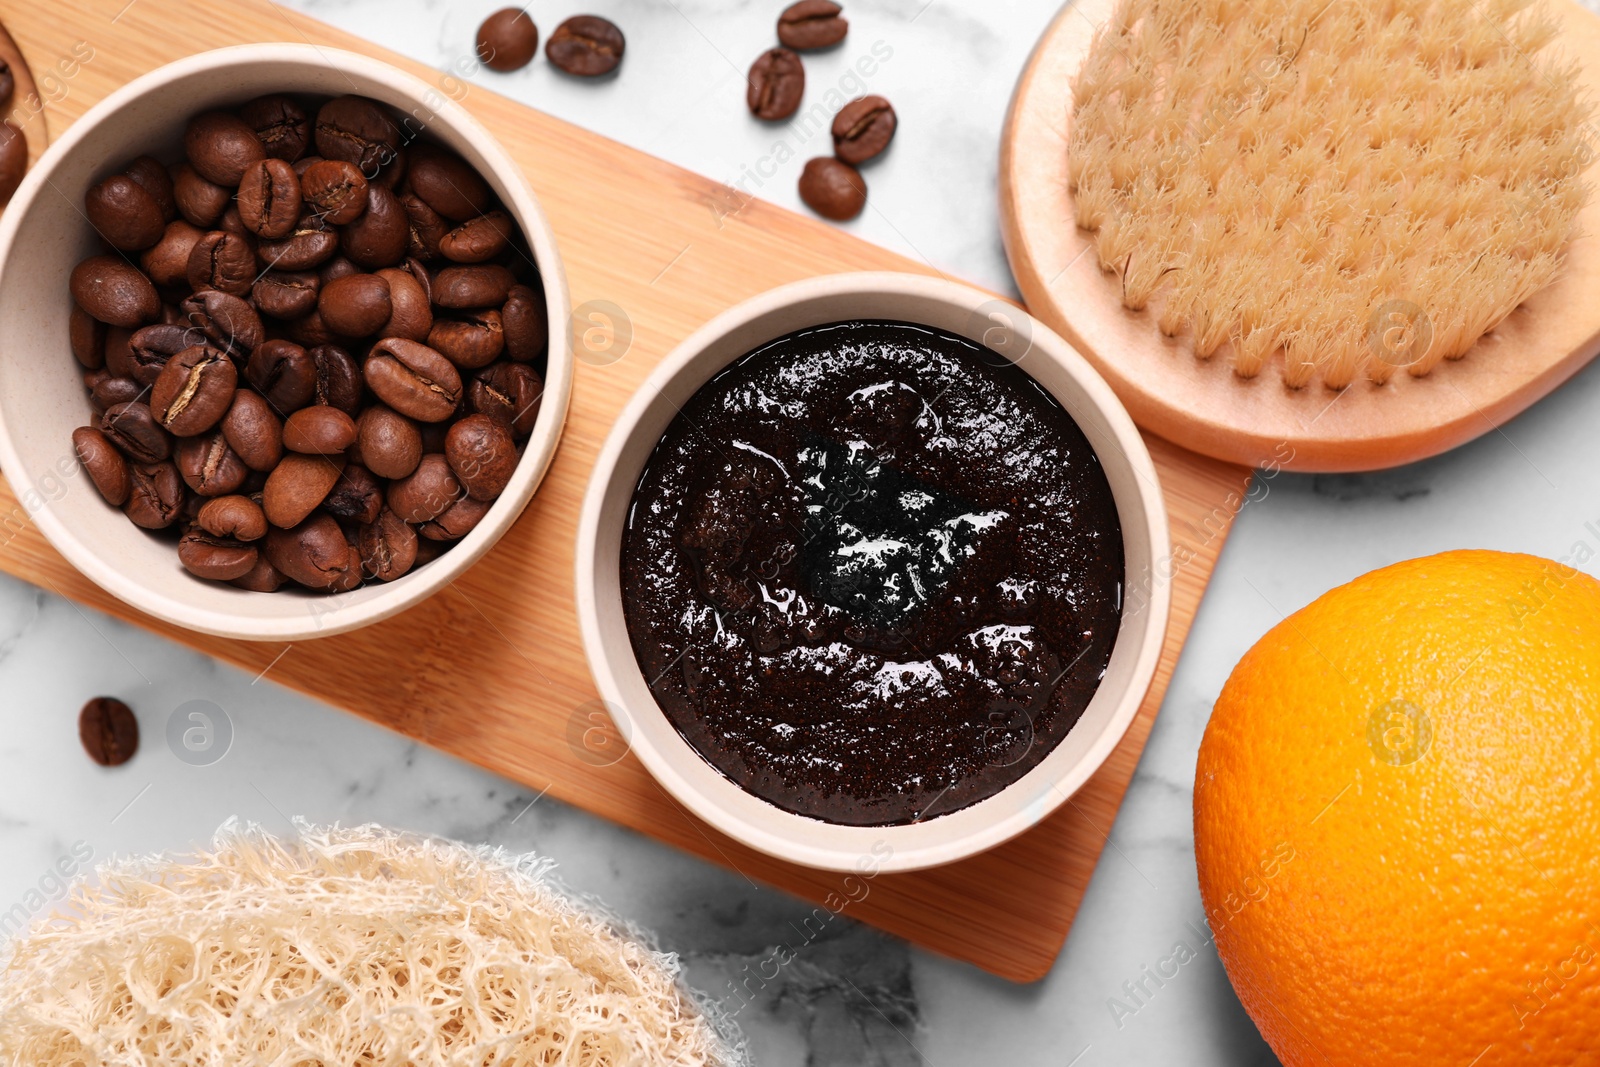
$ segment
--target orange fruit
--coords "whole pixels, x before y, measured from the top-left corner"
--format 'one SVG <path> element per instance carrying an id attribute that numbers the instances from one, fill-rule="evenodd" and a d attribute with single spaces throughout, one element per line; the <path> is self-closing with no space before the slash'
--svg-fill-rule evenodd
<path id="1" fill-rule="evenodd" d="M 1496 552 L 1462 550 L 1389 566 L 1330 592 L 1272 629 L 1238 663 L 1217 702 L 1200 748 L 1194 798 L 1196 851 L 1202 898 L 1221 959 L 1245 1007 L 1284 1064 L 1400 1067 L 1600 1064 L 1600 583 L 1565 563 Z M 1573 560 L 1582 563 L 1593 551 L 1580 541 Z"/>

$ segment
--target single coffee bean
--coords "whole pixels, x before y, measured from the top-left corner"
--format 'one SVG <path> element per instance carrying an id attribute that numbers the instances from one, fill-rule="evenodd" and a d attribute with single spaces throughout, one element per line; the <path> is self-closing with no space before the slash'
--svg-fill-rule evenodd
<path id="1" fill-rule="evenodd" d="M 153 463 L 136 462 L 130 465 L 130 493 L 123 507 L 124 514 L 134 523 L 142 528 L 155 530 L 169 528 L 180 516 L 185 500 L 184 483 L 175 465 L 169 461 Z"/>
<path id="2" fill-rule="evenodd" d="M 585 77 L 602 76 L 615 70 L 623 59 L 625 48 L 625 39 L 620 29 L 608 20 L 597 16 L 580 15 L 569 18 L 557 27 L 546 45 L 546 55 L 550 62 L 564 73 Z"/>
<path id="3" fill-rule="evenodd" d="M 127 762 L 136 752 L 139 740 L 138 723 L 131 709 L 122 701 L 109 697 L 97 697 L 87 702 L 80 711 L 78 726 L 81 744 L 92 760 L 102 766 L 116 766 Z"/>
<path id="4" fill-rule="evenodd" d="M 249 302 L 237 296 L 217 290 L 202 290 L 191 295 L 180 306 L 188 322 L 228 356 L 242 362 L 265 339 L 265 331 L 259 315 Z"/>
<path id="5" fill-rule="evenodd" d="M 387 506 L 404 521 L 415 523 L 426 522 L 443 513 L 456 500 L 465 493 L 444 455 L 435 453 L 423 455 L 416 471 L 408 477 L 390 482 L 387 492 Z"/>
<path id="6" fill-rule="evenodd" d="M 159 423 L 171 433 L 180 437 L 194 436 L 214 427 L 229 409 L 238 383 L 237 368 L 224 352 L 206 345 L 197 345 L 170 357 L 151 390 L 150 408 Z"/>
<path id="7" fill-rule="evenodd" d="M 493 309 L 461 313 L 459 318 L 436 320 L 428 337 L 428 344 L 445 355 L 456 366 L 463 369 L 476 369 L 486 366 L 495 360 L 504 348 L 505 338 L 501 313 Z"/>
<path id="8" fill-rule="evenodd" d="M 314 404 L 330 406 L 354 418 L 359 413 L 363 398 L 363 381 L 359 365 L 344 349 L 332 344 L 320 344 L 309 349 L 308 354 L 317 373 L 313 397 Z"/>
<path id="9" fill-rule="evenodd" d="M 72 439 L 77 457 L 102 497 L 113 507 L 119 507 L 126 502 L 131 486 L 127 461 L 101 431 L 90 425 L 73 430 Z"/>
<path id="10" fill-rule="evenodd" d="M 267 156 L 292 163 L 301 158 L 311 143 L 310 122 L 303 108 L 291 97 L 281 94 L 272 94 L 252 100 L 240 109 L 240 117 L 257 135 Z"/>
<path id="11" fill-rule="evenodd" d="M 248 591 L 269 593 L 277 591 L 288 579 L 269 562 L 264 552 L 259 553 L 255 566 L 244 575 L 231 581 L 229 584 Z"/>
<path id="12" fill-rule="evenodd" d="M 126 356 L 119 350 L 112 359 L 117 365 L 115 369 L 144 387 L 154 387 L 172 356 L 204 342 L 205 338 L 199 328 L 164 324 L 155 324 L 140 329 L 130 336 L 126 349 Z"/>
<path id="13" fill-rule="evenodd" d="M 482 501 L 492 501 L 502 493 L 514 473 L 520 458 L 508 427 L 504 422 L 482 414 L 473 414 L 459 420 L 450 427 L 445 444 L 445 456 L 453 472 L 471 498 Z"/>
<path id="14" fill-rule="evenodd" d="M 492 506 L 492 502 L 476 500 L 470 497 L 462 497 L 434 519 L 418 524 L 417 533 L 424 539 L 432 541 L 453 541 L 465 536 L 485 517 Z"/>
<path id="15" fill-rule="evenodd" d="M 418 147 L 411 165 L 409 180 L 410 192 L 441 217 L 458 222 L 465 222 L 490 210 L 494 197 L 484 179 L 458 155 L 432 145 Z"/>
<path id="16" fill-rule="evenodd" d="M 219 430 L 199 436 L 184 438 L 176 447 L 174 461 L 187 486 L 201 497 L 208 498 L 228 495 L 239 491 L 249 475 L 249 469 L 238 455 L 227 446 L 225 435 Z"/>
<path id="17" fill-rule="evenodd" d="M 387 338 L 374 345 L 362 368 L 366 384 L 378 398 L 400 413 L 423 422 L 440 422 L 452 416 L 462 395 L 462 384 L 458 371 L 445 356 L 423 344 L 399 338 Z"/>
<path id="18" fill-rule="evenodd" d="M 304 210 L 297 222 L 295 229 L 282 239 L 260 241 L 256 251 L 262 266 L 270 270 L 299 271 L 316 268 L 332 258 L 339 249 L 340 234 L 312 210 Z"/>
<path id="19" fill-rule="evenodd" d="M 381 184 L 369 183 L 367 190 L 366 209 L 360 217 L 342 230 L 340 246 L 344 254 L 360 267 L 370 270 L 396 265 L 405 257 L 409 236 L 409 219 L 393 192 Z"/>
<path id="20" fill-rule="evenodd" d="M 148 405 L 138 400 L 110 407 L 101 418 L 99 428 L 109 441 L 136 463 L 155 463 L 171 457 L 172 443 L 169 435 L 156 421 Z"/>
<path id="21" fill-rule="evenodd" d="M 537 52 L 539 36 L 536 25 L 524 9 L 508 7 L 496 11 L 483 21 L 477 32 L 476 43 L 478 58 L 493 70 L 504 72 L 520 69 L 528 64 Z"/>
<path id="22" fill-rule="evenodd" d="M 323 509 L 337 518 L 351 523 L 364 524 L 374 522 L 383 506 L 384 497 L 383 486 L 366 468 L 356 463 L 349 463 L 323 502 Z"/>
<path id="23" fill-rule="evenodd" d="M 398 198 L 408 218 L 407 255 L 420 260 L 431 260 L 439 257 L 439 244 L 452 227 L 447 221 L 425 202 L 413 193 L 408 193 Z"/>
<path id="24" fill-rule="evenodd" d="M 369 182 L 377 177 L 380 169 L 395 160 L 402 139 L 400 131 L 386 110 L 375 101 L 360 96 L 341 96 L 323 104 L 316 117 L 314 136 L 318 153 L 328 159 L 345 161 L 356 165 Z"/>
<path id="25" fill-rule="evenodd" d="M 856 99 L 846 104 L 835 117 L 831 130 L 837 158 L 852 165 L 859 165 L 881 154 L 889 146 L 897 127 L 897 116 L 891 104 L 883 97 L 874 95 Z"/>
<path id="26" fill-rule="evenodd" d="M 248 167 L 266 156 L 263 144 L 253 129 L 237 116 L 221 111 L 207 111 L 189 120 L 184 137 L 184 149 L 189 162 L 208 181 L 227 188 L 237 188 Z"/>
<path id="27" fill-rule="evenodd" d="M 157 319 L 161 312 L 161 302 L 153 284 L 148 277 L 119 257 L 98 255 L 89 257 L 76 265 L 71 273 L 69 285 L 73 298 L 86 312 L 101 322 L 131 330 Z"/>
<path id="28" fill-rule="evenodd" d="M 319 293 L 320 279 L 315 271 L 274 271 L 266 271 L 253 285 L 250 299 L 261 313 L 278 319 L 291 320 L 303 317 L 316 308 Z"/>
<path id="29" fill-rule="evenodd" d="M 108 374 L 92 387 L 90 397 L 92 407 L 101 414 L 118 404 L 131 402 L 143 399 L 150 388 L 129 377 L 113 377 Z"/>
<path id="30" fill-rule="evenodd" d="M 786 9 L 780 16 L 777 27 L 778 38 L 785 47 L 800 50 L 811 50 L 831 47 L 844 39 L 848 30 L 848 22 L 840 16 L 842 7 L 831 0 L 800 0 Z"/>
<path id="31" fill-rule="evenodd" d="M 269 340 L 258 346 L 251 354 L 245 368 L 245 377 L 278 414 L 285 415 L 305 406 L 314 398 L 316 386 L 316 366 L 305 348 L 293 342 L 284 340 Z"/>
<path id="32" fill-rule="evenodd" d="M 434 304 L 442 308 L 467 309 L 503 305 L 516 281 L 515 276 L 505 267 L 493 264 L 446 267 L 434 277 L 431 296 Z"/>
<path id="33" fill-rule="evenodd" d="M 313 405 L 301 409 L 290 415 L 284 423 L 283 442 L 286 448 L 295 452 L 319 455 L 341 454 L 356 441 L 356 428 L 354 420 L 345 412 L 327 405 Z"/>
<path id="34" fill-rule="evenodd" d="M 22 181 L 28 165 L 29 150 L 25 134 L 13 121 L 7 119 L 0 123 L 0 205 L 8 202 Z"/>
<path id="35" fill-rule="evenodd" d="M 249 292 L 257 274 L 255 252 L 246 238 L 221 229 L 208 232 L 194 243 L 187 266 L 187 280 L 193 289 L 216 289 L 235 296 L 243 296 Z"/>
<path id="36" fill-rule="evenodd" d="M 517 285 L 512 288 L 501 311 L 506 353 L 513 361 L 526 363 L 536 361 L 547 353 L 549 330 L 547 308 L 541 293 L 526 285 Z"/>
<path id="37" fill-rule="evenodd" d="M 498 420 L 509 427 L 515 439 L 524 439 L 531 433 L 541 406 L 543 381 L 529 364 L 503 362 L 494 364 L 478 373 L 469 390 L 469 405 L 472 411 Z"/>
<path id="38" fill-rule="evenodd" d="M 161 239 L 141 256 L 140 265 L 157 287 L 171 288 L 186 284 L 188 262 L 194 246 L 205 232 L 182 219 L 176 219 L 166 224 Z"/>
<path id="39" fill-rule="evenodd" d="M 297 525 L 322 503 L 343 470 L 346 462 L 343 456 L 326 456 L 287 452 L 274 470 L 269 474 L 262 495 L 262 505 L 269 522 L 278 527 L 287 528 Z"/>
<path id="40" fill-rule="evenodd" d="M 74 356 L 83 367 L 92 370 L 104 367 L 106 326 L 75 303 L 69 314 L 69 343 Z"/>
<path id="41" fill-rule="evenodd" d="M 302 193 L 299 179 L 290 164 L 280 159 L 268 158 L 252 164 L 246 171 L 238 188 L 237 203 L 244 226 L 260 237 L 274 239 L 285 237 L 295 229 L 302 207 Z"/>
<path id="42" fill-rule="evenodd" d="M 352 566 L 360 570 L 360 557 L 354 555 L 336 521 L 326 514 L 316 514 L 292 529 L 269 528 L 264 544 L 264 554 L 273 567 L 289 579 L 309 588 L 326 591 L 344 583 Z"/>
<path id="43" fill-rule="evenodd" d="M 229 189 L 206 180 L 191 164 L 185 162 L 177 165 L 172 172 L 174 195 L 180 213 L 184 219 L 194 226 L 204 229 L 213 227 L 230 204 L 233 192 Z"/>
<path id="44" fill-rule="evenodd" d="M 426 341 L 433 326 L 433 316 L 427 291 L 411 272 L 402 268 L 385 268 L 376 274 L 388 284 L 391 307 L 390 319 L 377 331 L 380 337 L 399 337 L 419 341 Z"/>
<path id="45" fill-rule="evenodd" d="M 178 560 L 191 574 L 204 579 L 219 581 L 229 581 L 243 576 L 253 570 L 259 555 L 259 549 L 253 545 L 214 535 L 198 525 L 191 527 L 178 542 Z"/>
<path id="46" fill-rule="evenodd" d="M 866 185 L 858 171 L 849 164 L 832 157 L 818 157 L 809 161 L 803 170 L 799 185 L 800 198 L 819 215 L 835 221 L 847 221 L 859 215 L 864 207 L 867 199 Z"/>
<path id="47" fill-rule="evenodd" d="M 172 180 L 167 168 L 153 156 L 145 155 L 136 158 L 124 168 L 124 173 L 143 188 L 159 205 L 164 226 L 179 217 Z"/>
<path id="48" fill-rule="evenodd" d="M 229 410 L 222 420 L 221 429 L 229 446 L 252 471 L 271 472 L 283 456 L 282 423 L 263 396 L 251 390 L 242 388 L 237 390 Z"/>
<path id="49" fill-rule="evenodd" d="M 358 445 L 363 462 L 367 468 L 380 477 L 394 479 L 406 477 L 415 470 L 422 455 L 422 439 L 416 423 L 386 406 L 377 403 L 363 411 L 358 421 Z"/>
<path id="50" fill-rule="evenodd" d="M 760 55 L 752 66 L 747 79 L 747 106 L 753 115 L 765 121 L 778 121 L 789 118 L 798 108 L 803 98 L 805 89 L 805 74 L 803 64 L 798 54 L 786 48 L 774 48 Z"/>
<path id="51" fill-rule="evenodd" d="M 85 196 L 85 213 L 94 229 L 113 247 L 123 251 L 140 251 L 151 247 L 161 239 L 165 226 L 160 204 L 145 188 L 125 174 L 115 174 L 93 185 Z"/>
<path id="52" fill-rule="evenodd" d="M 307 167 L 300 181 L 305 203 L 329 225 L 343 225 L 353 222 L 367 209 L 367 180 L 356 165 L 347 161 L 323 159 Z"/>
<path id="53" fill-rule="evenodd" d="M 445 235 L 440 242 L 440 252 L 447 258 L 458 263 L 481 263 L 495 258 L 507 251 L 516 225 L 504 211 L 492 211 L 467 221 Z"/>
<path id="54" fill-rule="evenodd" d="M 376 274 L 359 273 L 336 279 L 321 288 L 318 301 L 318 309 L 325 324 L 336 333 L 351 337 L 363 337 L 376 333 L 389 319 L 392 312 L 389 282 Z"/>
<path id="55" fill-rule="evenodd" d="M 236 494 L 216 497 L 208 500 L 202 505 L 197 518 L 199 525 L 213 536 L 243 541 L 254 541 L 264 537 L 269 526 L 264 512 L 258 503 L 247 496 Z"/>
<path id="56" fill-rule="evenodd" d="M 417 558 L 417 536 L 415 530 L 391 511 L 384 507 L 374 521 L 363 525 L 358 532 L 357 542 L 365 575 L 380 581 L 393 581 L 409 571 Z"/>

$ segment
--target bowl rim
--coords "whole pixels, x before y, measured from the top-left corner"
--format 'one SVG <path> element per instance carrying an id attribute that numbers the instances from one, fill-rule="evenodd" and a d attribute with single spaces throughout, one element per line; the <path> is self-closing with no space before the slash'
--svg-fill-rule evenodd
<path id="1" fill-rule="evenodd" d="M 506 190 L 506 206 L 522 226 L 538 269 L 550 324 L 542 407 L 510 486 L 494 506 L 511 505 L 498 517 L 492 512 L 453 549 L 430 566 L 381 589 L 364 603 L 339 605 L 318 611 L 319 599 L 307 595 L 305 614 L 270 618 L 195 606 L 133 579 L 109 564 L 60 517 L 21 461 L 3 410 L 0 406 L 0 466 L 25 510 L 53 547 L 79 571 L 123 603 L 179 628 L 232 639 L 294 641 L 338 634 L 370 625 L 413 607 L 448 585 L 485 555 L 518 519 L 550 468 L 562 438 L 575 371 L 567 320 L 570 309 L 570 291 L 552 226 L 521 169 L 497 138 L 462 106 L 414 74 L 361 53 L 307 43 L 271 42 L 228 46 L 196 53 L 152 69 L 107 94 L 62 132 L 27 173 L 0 220 L 0 287 L 19 255 L 15 238 L 36 197 L 52 186 L 51 177 L 92 131 L 152 90 L 222 68 L 244 65 L 318 66 L 337 71 L 383 88 L 432 112 L 426 125 L 450 129 L 484 158 L 488 175 Z M 40 503 L 28 507 L 30 495 Z M 277 91 L 296 92 L 292 85 Z"/>
<path id="2" fill-rule="evenodd" d="M 722 312 L 685 338 L 641 383 L 616 419 L 596 459 L 579 515 L 574 578 L 580 630 L 596 687 L 623 740 L 670 795 L 694 815 L 735 840 L 778 859 L 824 870 L 878 873 L 917 870 L 958 861 L 999 845 L 1040 822 L 1090 780 L 1121 742 L 1149 691 L 1164 647 L 1171 606 L 1171 583 L 1160 575 L 1162 559 L 1170 554 L 1167 515 L 1159 478 L 1139 430 L 1100 374 L 1059 336 L 1018 307 L 985 291 L 946 279 L 899 272 L 854 272 L 809 278 L 765 291 Z M 1147 579 L 1147 616 L 1126 682 L 1103 729 L 1066 773 L 1049 782 L 1038 800 L 972 830 L 929 835 L 947 816 L 907 825 L 847 826 L 789 812 L 750 794 L 715 770 L 672 726 L 653 699 L 643 708 L 629 707 L 620 678 L 628 673 L 643 680 L 630 643 L 616 649 L 603 633 L 601 552 L 620 553 L 620 545 L 601 543 L 601 529 L 618 506 L 612 499 L 624 453 L 639 446 L 643 422 L 662 394 L 689 396 L 746 353 L 738 350 L 726 361 L 698 369 L 693 366 L 708 348 L 791 307 L 815 301 L 881 296 L 941 302 L 959 314 L 990 316 L 996 307 L 1023 325 L 1031 345 L 1070 379 L 1109 429 L 1112 440 L 1094 450 L 1102 457 L 1112 447 L 1125 456 L 1142 521 L 1136 534 L 1119 502 L 1125 547 L 1133 535 L 1148 539 L 1152 576 Z M 1045 762 L 991 797 L 947 815 L 979 812 L 1034 780 Z M 761 805 L 762 825 L 729 808 L 713 792 L 734 799 L 729 789 Z M 642 715 L 665 723 L 661 747 L 633 723 Z M 721 784 L 701 789 L 681 768 L 685 765 L 708 769 Z M 932 841 L 903 842 L 910 830 Z M 769 341 L 790 331 L 759 335 Z M 1132 575 L 1124 577 L 1124 601 Z"/>

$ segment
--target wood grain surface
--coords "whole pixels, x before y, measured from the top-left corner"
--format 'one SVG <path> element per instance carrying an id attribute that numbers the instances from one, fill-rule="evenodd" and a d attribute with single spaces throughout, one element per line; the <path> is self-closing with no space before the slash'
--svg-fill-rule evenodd
<path id="1" fill-rule="evenodd" d="M 1137 422 L 1189 448 L 1235 462 L 1308 471 L 1351 471 L 1394 466 L 1440 453 L 1499 427 L 1564 382 L 1600 351 L 1600 197 L 1591 196 L 1561 273 L 1458 361 L 1446 361 L 1424 378 L 1397 372 L 1386 387 L 1359 382 L 1338 393 L 1316 384 L 1294 391 L 1283 386 L 1274 366 L 1250 381 L 1235 376 L 1222 359 L 1196 360 L 1186 339 L 1163 338 L 1149 309 L 1136 313 L 1123 309 L 1117 276 L 1100 271 L 1092 234 L 1078 229 L 1067 181 L 1072 77 L 1116 0 L 1084 0 L 1064 8 L 1041 39 L 1017 86 L 1007 123 L 1001 157 L 1001 216 L 1008 257 L 1027 306 L 1083 353 L 1110 382 Z M 1571 0 L 1555 0 L 1548 6 L 1562 24 L 1554 49 L 1581 62 L 1590 99 L 1600 87 L 1600 19 Z M 1587 176 L 1591 185 L 1600 184 L 1599 153 Z"/>
<path id="2" fill-rule="evenodd" d="M 741 847 L 679 809 L 632 755 L 613 760 L 592 732 L 596 697 L 580 644 L 573 601 L 574 530 L 581 495 L 601 441 L 619 409 L 649 370 L 681 337 L 727 306 L 778 284 L 817 274 L 868 269 L 930 272 L 921 265 L 498 96 L 489 73 L 443 75 L 263 0 L 208 5 L 188 0 L 57 0 L 49 4 L 9 6 L 4 20 L 37 70 L 87 40 L 95 50 L 48 113 L 56 131 L 131 77 L 197 50 L 254 40 L 307 41 L 366 52 L 405 68 L 462 101 L 519 160 L 554 224 L 577 306 L 605 300 L 628 316 L 633 339 L 620 360 L 580 362 L 566 437 L 545 483 L 519 521 L 486 558 L 445 591 L 403 615 L 355 633 L 285 646 L 233 642 L 182 631 L 136 614 L 83 578 L 50 548 L 9 490 L 0 491 L 0 568 L 49 590 L 129 620 L 524 784 L 812 901 L 840 890 L 842 876 L 790 865 Z M 845 914 L 1006 978 L 1024 982 L 1045 975 L 1059 952 L 1144 744 L 1210 572 L 1247 487 L 1250 472 L 1150 439 L 1173 520 L 1173 620 L 1154 687 L 1122 745 L 1093 780 L 1047 822 L 974 860 L 930 871 L 878 877 Z M 476 648 L 473 670 L 464 669 L 460 649 L 470 640 Z M 604 323 L 584 316 L 578 328 Z"/>

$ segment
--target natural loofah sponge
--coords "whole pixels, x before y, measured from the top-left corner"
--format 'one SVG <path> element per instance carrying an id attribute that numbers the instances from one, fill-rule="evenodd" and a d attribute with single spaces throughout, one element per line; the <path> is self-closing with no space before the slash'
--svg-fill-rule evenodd
<path id="1" fill-rule="evenodd" d="M 1078 226 L 1095 231 L 1100 265 L 1121 278 L 1124 305 L 1137 311 L 1152 303 L 1159 328 L 1169 336 L 1186 335 L 1200 359 L 1224 349 L 1235 373 L 1251 378 L 1280 357 L 1282 379 L 1293 388 L 1317 379 L 1336 389 L 1362 377 L 1384 383 L 1399 366 L 1418 376 L 1463 353 L 1555 274 L 1588 193 L 1581 176 L 1592 151 L 1575 67 L 1542 54 L 1556 33 L 1552 20 L 1525 0 L 1119 0 L 1074 80 L 1070 176 Z"/>
<path id="2" fill-rule="evenodd" d="M 728 1063 L 737 1056 L 676 983 L 676 959 L 651 951 L 546 887 L 541 863 L 370 827 L 304 832 L 291 843 L 229 825 L 208 850 L 179 858 L 152 858 L 112 864 L 73 889 L 68 916 L 46 920 L 9 948 L 0 973 L 0 1063 L 21 1067 L 108 1063 L 232 1067 L 251 1064 L 332 1067 L 359 1065 L 490 1065 L 692 1067 Z"/>

